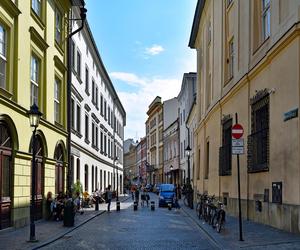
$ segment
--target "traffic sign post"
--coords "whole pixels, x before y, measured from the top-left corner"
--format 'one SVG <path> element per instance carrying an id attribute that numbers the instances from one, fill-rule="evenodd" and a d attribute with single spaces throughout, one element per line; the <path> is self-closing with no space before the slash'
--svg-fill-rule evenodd
<path id="1" fill-rule="evenodd" d="M 232 128 L 232 154 L 235 155 L 233 154 L 237 155 L 237 166 L 238 186 L 238 196 L 239 216 L 239 225 L 240 241 L 243 241 L 242 224 L 241 201 L 240 186 L 240 171 L 239 156 L 240 154 L 244 154 L 244 141 L 243 139 L 239 139 L 243 136 L 244 131 L 242 126 L 239 124 L 238 123 L 238 116 L 236 112 L 235 117 L 236 123 Z"/>

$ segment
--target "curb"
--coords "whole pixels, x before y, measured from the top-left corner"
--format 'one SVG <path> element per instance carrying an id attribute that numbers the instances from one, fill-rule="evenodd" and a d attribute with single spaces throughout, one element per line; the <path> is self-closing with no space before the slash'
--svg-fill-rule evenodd
<path id="1" fill-rule="evenodd" d="M 105 209 L 104 211 L 100 211 L 100 212 L 94 215 L 88 219 L 73 227 L 69 230 L 57 236 L 55 236 L 51 239 L 31 249 L 34 250 L 39 249 L 48 245 L 49 245 L 54 242 L 62 238 L 66 235 L 77 229 L 88 222 L 97 217 L 107 212 L 106 211 Z M 119 202 L 123 202 L 126 201 L 130 198 L 129 196 L 127 197 L 121 201 Z"/>
<path id="2" fill-rule="evenodd" d="M 185 210 L 184 206 L 183 205 L 181 210 L 196 224 L 205 235 L 209 241 L 210 240 L 217 248 L 221 249 L 225 249 L 223 245 L 218 241 L 203 227 L 202 227 L 201 223 L 196 220 Z"/>

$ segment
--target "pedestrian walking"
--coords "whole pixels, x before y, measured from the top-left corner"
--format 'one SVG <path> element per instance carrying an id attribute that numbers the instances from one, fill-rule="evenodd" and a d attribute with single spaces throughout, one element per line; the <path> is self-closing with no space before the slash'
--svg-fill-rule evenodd
<path id="1" fill-rule="evenodd" d="M 137 203 L 138 205 L 139 201 L 139 192 L 138 187 L 135 191 L 135 200 Z"/>
<path id="2" fill-rule="evenodd" d="M 107 207 L 107 211 L 110 212 L 110 207 L 112 198 L 111 185 L 109 185 L 106 191 L 107 203 L 108 204 Z"/>
<path id="3" fill-rule="evenodd" d="M 134 201 L 134 198 L 135 188 L 132 184 L 131 189 L 132 200 Z"/>

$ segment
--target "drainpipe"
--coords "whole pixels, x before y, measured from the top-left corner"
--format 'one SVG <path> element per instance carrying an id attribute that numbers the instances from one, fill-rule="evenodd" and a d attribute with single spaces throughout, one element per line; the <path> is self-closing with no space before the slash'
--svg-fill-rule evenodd
<path id="1" fill-rule="evenodd" d="M 71 84 L 72 72 L 71 68 L 72 66 L 72 50 L 71 46 L 72 36 L 79 32 L 79 31 L 83 29 L 86 17 L 87 8 L 84 8 L 85 4 L 83 0 L 81 1 L 80 10 L 80 19 L 69 19 L 70 23 L 73 20 L 81 20 L 81 26 L 76 30 L 70 33 L 67 38 L 67 92 L 67 134 L 68 132 L 67 141 L 68 162 L 67 179 L 67 189 L 71 194 L 71 187 L 73 180 L 72 175 L 73 177 L 73 170 L 71 164 L 71 90 L 72 82 Z M 72 30 L 72 26 L 70 24 L 69 27 L 68 33 Z"/>

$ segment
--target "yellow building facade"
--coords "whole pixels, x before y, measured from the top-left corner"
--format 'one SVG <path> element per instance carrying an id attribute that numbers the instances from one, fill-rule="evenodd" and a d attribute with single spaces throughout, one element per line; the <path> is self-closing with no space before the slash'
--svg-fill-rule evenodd
<path id="1" fill-rule="evenodd" d="M 67 27 L 68 15 L 71 5 L 70 1 L 22 0 L 0 0 L 0 7 L 0 174 L 0 211 L 1 215 L 0 230 L 12 226 L 19 227 L 28 223 L 29 219 L 31 184 L 31 147 L 32 131 L 30 127 L 27 112 L 32 104 L 36 103 L 43 114 L 37 131 L 36 190 L 36 219 L 45 217 L 47 212 L 45 199 L 48 192 L 55 194 L 65 189 L 65 184 L 67 162 L 66 141 L 67 136 L 66 125 L 66 86 L 67 70 L 66 66 L 67 52 Z"/>
<path id="2" fill-rule="evenodd" d="M 197 99 L 196 106 L 197 128 L 194 134 L 196 147 L 195 151 L 194 188 L 196 192 L 214 194 L 225 203 L 227 212 L 233 215 L 238 215 L 237 159 L 232 153 L 231 128 L 236 122 L 234 114 L 238 114 L 238 122 L 244 127 L 244 154 L 240 155 L 242 217 L 292 232 L 300 233 L 300 169 L 299 124 L 298 111 L 300 99 L 299 85 L 300 45 L 300 2 L 289 0 L 270 1 L 266 0 L 243 1 L 231 0 L 224 1 L 198 0 L 189 45 L 197 51 Z"/>

